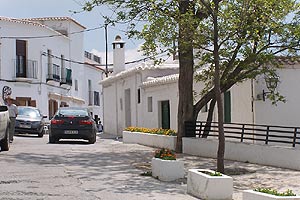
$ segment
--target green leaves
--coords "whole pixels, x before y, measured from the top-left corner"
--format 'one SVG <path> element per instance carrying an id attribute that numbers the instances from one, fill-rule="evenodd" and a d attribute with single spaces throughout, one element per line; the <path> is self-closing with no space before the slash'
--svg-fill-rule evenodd
<path id="1" fill-rule="evenodd" d="M 235 83 L 254 78 L 258 75 L 272 69 L 262 67 L 270 62 L 277 55 L 284 56 L 292 56 L 299 55 L 300 43 L 300 7 L 298 1 L 292 0 L 223 0 L 219 1 L 218 24 L 218 50 L 221 74 L 221 88 Z M 196 75 L 196 81 L 204 81 L 206 86 L 203 91 L 209 91 L 213 86 L 212 79 L 214 72 L 213 45 L 214 41 L 213 32 L 213 10 L 215 5 L 213 0 L 200 0 L 190 1 L 154 0 L 90 0 L 84 5 L 84 10 L 89 11 L 96 6 L 106 6 L 113 12 L 105 17 L 106 21 L 112 24 L 117 23 L 128 23 L 127 34 L 130 38 L 135 38 L 144 40 L 142 47 L 144 54 L 153 58 L 162 53 L 167 53 L 172 54 L 178 52 L 184 53 L 188 52 L 190 48 L 194 48 L 194 59 L 199 61 L 195 66 L 195 70 L 204 68 L 201 75 Z M 276 98 L 270 97 L 270 98 L 282 100 L 279 94 Z M 156 60 L 157 64 L 162 60 Z"/>

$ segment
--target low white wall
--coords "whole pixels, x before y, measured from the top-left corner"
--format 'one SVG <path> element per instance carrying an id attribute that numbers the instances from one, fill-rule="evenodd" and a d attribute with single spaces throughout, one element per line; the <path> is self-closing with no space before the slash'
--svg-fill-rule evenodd
<path id="1" fill-rule="evenodd" d="M 246 162 L 261 164 L 298 170 L 300 170 L 300 149 L 289 147 L 273 146 L 252 144 L 242 143 L 238 142 L 226 141 L 225 150 L 225 159 Z M 213 158 L 217 158 L 218 140 L 214 139 L 192 138 L 183 138 L 183 153 L 200 156 Z"/>
<path id="2" fill-rule="evenodd" d="M 167 136 L 154 134 L 144 133 L 137 132 L 123 131 L 123 142 L 126 143 L 132 143 L 144 145 L 153 147 L 164 148 L 168 148 L 172 150 L 175 150 L 176 146 L 176 136 Z"/>

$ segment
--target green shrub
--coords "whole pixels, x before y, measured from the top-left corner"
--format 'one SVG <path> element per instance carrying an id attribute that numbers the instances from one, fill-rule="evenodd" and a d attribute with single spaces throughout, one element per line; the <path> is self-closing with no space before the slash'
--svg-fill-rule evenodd
<path id="1" fill-rule="evenodd" d="M 290 191 L 289 189 L 285 192 L 283 192 L 281 193 L 274 189 L 266 188 L 256 188 L 254 191 L 260 192 L 273 195 L 278 196 L 295 196 L 297 195 L 293 193 L 291 189 Z"/>
<path id="2" fill-rule="evenodd" d="M 154 128 L 135 127 L 129 127 L 125 128 L 125 131 L 136 132 L 140 132 L 154 134 L 165 135 L 172 136 L 176 136 L 176 132 L 175 131 L 170 129 Z"/>

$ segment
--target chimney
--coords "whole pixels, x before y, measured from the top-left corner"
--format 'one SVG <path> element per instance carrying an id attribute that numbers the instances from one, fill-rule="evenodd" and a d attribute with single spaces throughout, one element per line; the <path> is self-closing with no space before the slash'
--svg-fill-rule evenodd
<path id="1" fill-rule="evenodd" d="M 113 73 L 116 74 L 120 72 L 125 70 L 125 50 L 124 45 L 125 47 L 125 42 L 123 41 L 119 35 L 118 34 L 115 38 L 115 41 L 111 44 L 113 44 Z"/>

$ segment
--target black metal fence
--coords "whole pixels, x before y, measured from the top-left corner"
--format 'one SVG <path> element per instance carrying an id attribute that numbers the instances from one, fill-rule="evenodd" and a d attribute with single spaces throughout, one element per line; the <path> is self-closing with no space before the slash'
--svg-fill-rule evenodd
<path id="1" fill-rule="evenodd" d="M 286 144 L 290 145 L 291 144 L 294 148 L 298 144 L 300 144 L 300 127 L 279 126 L 263 125 L 252 124 L 232 123 L 224 123 L 224 133 L 227 140 L 243 142 L 247 142 L 269 144 Z M 185 123 L 185 129 L 187 137 L 203 137 L 205 127 L 210 129 L 208 138 L 213 137 L 218 137 L 218 122 L 211 122 L 211 124 L 208 128 L 205 121 L 190 121 Z"/>

